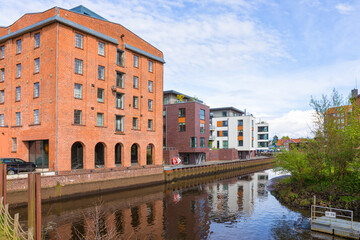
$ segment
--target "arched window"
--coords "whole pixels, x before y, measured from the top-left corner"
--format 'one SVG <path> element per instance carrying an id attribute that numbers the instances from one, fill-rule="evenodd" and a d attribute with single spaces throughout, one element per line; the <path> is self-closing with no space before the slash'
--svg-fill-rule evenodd
<path id="1" fill-rule="evenodd" d="M 115 166 L 121 166 L 122 162 L 122 144 L 118 143 L 115 146 Z"/>
<path id="2" fill-rule="evenodd" d="M 76 142 L 72 145 L 71 150 L 71 169 L 83 169 L 83 144 L 80 142 Z"/>
<path id="3" fill-rule="evenodd" d="M 138 144 L 133 144 L 131 148 L 131 165 L 137 165 L 138 163 L 138 158 L 139 152 L 138 154 L 139 149 Z"/>
<path id="4" fill-rule="evenodd" d="M 105 147 L 103 143 L 100 142 L 96 144 L 95 149 L 95 168 L 103 168 L 105 165 Z"/>
<path id="5" fill-rule="evenodd" d="M 148 165 L 152 165 L 154 161 L 154 146 L 153 144 L 149 144 L 147 147 L 147 156 L 146 154 L 147 159 L 146 164 Z"/>

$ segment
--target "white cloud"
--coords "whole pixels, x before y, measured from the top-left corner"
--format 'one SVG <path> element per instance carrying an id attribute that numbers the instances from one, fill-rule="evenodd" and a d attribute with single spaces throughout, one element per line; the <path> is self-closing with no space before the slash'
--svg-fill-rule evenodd
<path id="1" fill-rule="evenodd" d="M 347 3 L 340 3 L 335 6 L 335 8 L 340 12 L 338 13 L 344 14 L 348 14 L 355 9 L 350 5 Z"/>
<path id="2" fill-rule="evenodd" d="M 288 136 L 291 138 L 308 137 L 312 136 L 314 111 L 310 110 L 304 111 L 296 110 L 292 110 L 292 111 L 270 120 L 269 122 L 270 126 L 269 128 L 271 137 L 276 135 L 280 138 L 283 136 Z"/>

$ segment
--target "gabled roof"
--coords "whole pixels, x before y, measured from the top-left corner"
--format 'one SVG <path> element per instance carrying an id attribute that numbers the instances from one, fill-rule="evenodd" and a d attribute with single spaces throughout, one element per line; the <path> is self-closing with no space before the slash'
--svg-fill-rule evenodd
<path id="1" fill-rule="evenodd" d="M 78 5 L 80 6 L 75 7 L 69 10 L 71 11 L 85 15 L 96 18 L 106 21 L 108 21 L 108 20 L 99 15 L 87 8 L 82 5 Z"/>

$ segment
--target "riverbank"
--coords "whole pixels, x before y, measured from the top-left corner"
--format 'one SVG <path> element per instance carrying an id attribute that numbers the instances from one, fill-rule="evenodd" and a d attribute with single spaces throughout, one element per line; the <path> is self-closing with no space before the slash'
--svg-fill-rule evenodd
<path id="1" fill-rule="evenodd" d="M 41 193 L 43 201 L 53 201 L 61 199 L 71 198 L 101 193 L 142 187 L 160 184 L 167 182 L 178 181 L 176 180 L 212 175 L 234 170 L 259 166 L 274 163 L 276 159 L 268 158 L 260 158 L 258 159 L 230 161 L 212 162 L 196 165 L 186 165 L 174 167 L 152 166 L 136 166 L 125 168 L 120 168 L 74 171 L 52 176 L 42 176 L 41 181 Z M 8 193 L 7 196 L 7 202 L 13 205 L 20 205 L 27 204 L 27 179 L 8 179 L 7 186 Z"/>
<path id="2" fill-rule="evenodd" d="M 360 217 L 360 192 L 349 192 L 347 188 L 340 184 L 325 182 L 319 182 L 306 186 L 299 186 L 298 182 L 293 182 L 290 175 L 274 178 L 269 185 L 268 189 L 282 204 L 298 208 L 304 208 L 309 209 L 313 203 L 314 196 L 316 196 L 316 205 L 324 206 L 343 209 L 352 210 L 355 217 Z"/>

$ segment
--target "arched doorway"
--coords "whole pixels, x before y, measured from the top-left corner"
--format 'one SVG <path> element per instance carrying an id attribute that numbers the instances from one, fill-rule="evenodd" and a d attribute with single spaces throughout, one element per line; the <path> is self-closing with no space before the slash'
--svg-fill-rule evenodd
<path id="1" fill-rule="evenodd" d="M 71 150 L 71 169 L 83 169 L 83 144 L 80 142 L 76 142 L 72 145 Z"/>
<path id="2" fill-rule="evenodd" d="M 137 148 L 139 148 L 137 144 L 133 144 L 131 148 L 131 165 L 138 165 L 138 156 L 139 158 L 138 154 L 139 155 L 138 153 L 139 149 Z"/>
<path id="3" fill-rule="evenodd" d="M 122 162 L 122 144 L 118 143 L 115 146 L 115 166 L 121 166 Z"/>
<path id="4" fill-rule="evenodd" d="M 149 144 L 147 147 L 147 160 L 146 164 L 148 165 L 152 165 L 154 161 L 153 162 L 154 158 L 153 159 L 154 155 L 154 146 L 153 144 Z"/>
<path id="5" fill-rule="evenodd" d="M 103 143 L 100 142 L 96 144 L 95 149 L 95 168 L 103 168 L 105 165 L 105 148 Z"/>

